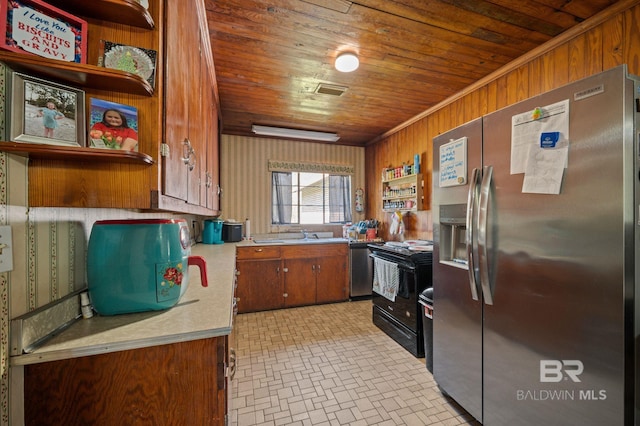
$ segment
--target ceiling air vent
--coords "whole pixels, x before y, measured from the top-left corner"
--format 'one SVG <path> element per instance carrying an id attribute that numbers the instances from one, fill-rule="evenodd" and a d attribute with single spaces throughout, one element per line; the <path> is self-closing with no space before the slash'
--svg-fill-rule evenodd
<path id="1" fill-rule="evenodd" d="M 341 96 L 348 88 L 344 86 L 335 85 L 320 83 L 316 89 L 315 93 L 321 94 L 325 94 L 335 96 Z"/>

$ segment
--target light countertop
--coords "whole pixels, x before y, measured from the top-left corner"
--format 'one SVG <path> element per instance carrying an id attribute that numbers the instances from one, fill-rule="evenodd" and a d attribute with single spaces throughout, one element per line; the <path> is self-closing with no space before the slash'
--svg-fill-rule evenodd
<path id="1" fill-rule="evenodd" d="M 109 316 L 96 315 L 89 319 L 81 319 L 31 353 L 11 357 L 10 361 L 11 365 L 24 365 L 159 345 L 227 335 L 231 333 L 233 314 L 234 280 L 235 276 L 235 243 L 225 243 L 212 245 L 198 244 L 192 248 L 192 254 L 204 257 L 207 264 L 208 287 L 201 287 L 200 273 L 196 267 L 190 267 L 189 276 L 189 286 L 187 291 L 175 306 L 167 310 Z"/>
<path id="2" fill-rule="evenodd" d="M 350 241 L 344 238 L 339 238 L 321 238 L 317 239 L 313 238 L 306 239 L 300 238 L 255 238 L 251 240 L 244 240 L 237 243 L 238 247 L 267 246 L 292 245 L 307 245 L 330 244 L 346 244 Z"/>

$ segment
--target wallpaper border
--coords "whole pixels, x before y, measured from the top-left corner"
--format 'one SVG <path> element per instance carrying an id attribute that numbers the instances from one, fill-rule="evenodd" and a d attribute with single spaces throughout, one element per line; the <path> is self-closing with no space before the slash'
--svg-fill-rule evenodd
<path id="1" fill-rule="evenodd" d="M 328 164 L 320 163 L 315 163 L 292 161 L 268 160 L 268 171 L 310 172 L 334 174 L 353 175 L 355 169 L 353 165 Z"/>

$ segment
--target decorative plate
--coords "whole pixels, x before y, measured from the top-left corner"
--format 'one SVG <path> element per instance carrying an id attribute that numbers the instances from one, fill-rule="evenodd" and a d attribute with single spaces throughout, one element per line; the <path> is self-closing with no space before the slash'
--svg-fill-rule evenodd
<path id="1" fill-rule="evenodd" d="M 108 51 L 105 45 L 104 66 L 108 68 L 116 69 L 136 74 L 148 81 L 154 73 L 155 69 L 155 61 L 149 55 L 139 48 L 123 45 L 113 45 Z"/>

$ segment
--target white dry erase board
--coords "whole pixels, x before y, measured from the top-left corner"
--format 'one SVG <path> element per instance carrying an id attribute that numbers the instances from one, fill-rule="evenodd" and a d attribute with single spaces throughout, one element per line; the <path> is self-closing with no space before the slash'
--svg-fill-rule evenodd
<path id="1" fill-rule="evenodd" d="M 466 184 L 467 180 L 467 169 L 466 165 L 467 159 L 467 137 L 463 137 L 440 146 L 440 150 L 439 154 L 440 158 L 439 187 L 446 187 Z"/>

